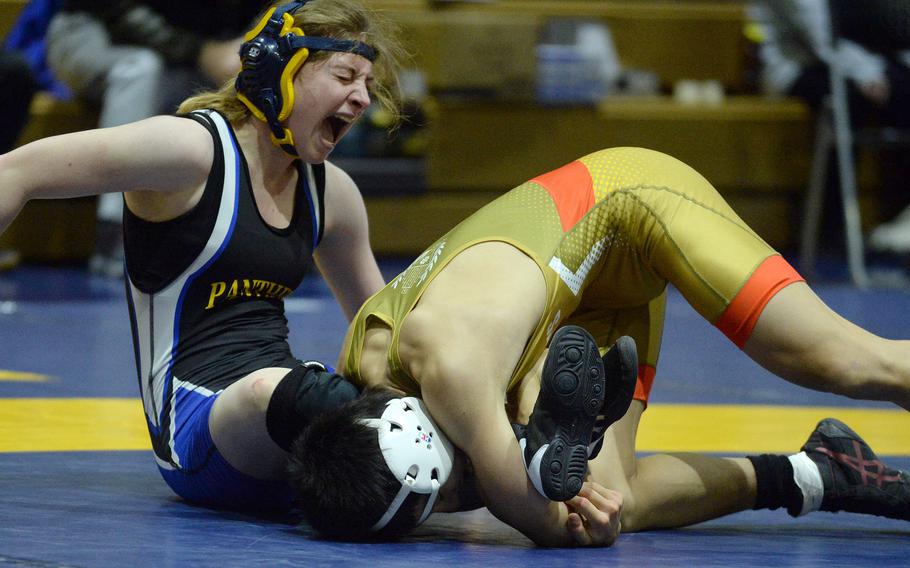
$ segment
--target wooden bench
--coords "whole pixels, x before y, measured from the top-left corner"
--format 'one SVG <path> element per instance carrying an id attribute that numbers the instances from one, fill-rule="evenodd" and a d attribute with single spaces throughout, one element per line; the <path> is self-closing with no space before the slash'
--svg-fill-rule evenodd
<path id="1" fill-rule="evenodd" d="M 439 96 L 434 106 L 427 160 L 427 195 L 419 198 L 368 199 L 374 242 L 395 252 L 414 254 L 469 213 L 520 182 L 597 149 L 618 145 L 648 147 L 674 155 L 702 172 L 756 230 L 777 247 L 789 247 L 796 236 L 792 221 L 799 211 L 801 192 L 809 170 L 812 123 L 806 108 L 797 101 L 732 95 L 720 106 L 683 106 L 666 97 L 608 99 L 599 107 L 539 107 L 528 97 L 513 96 L 535 72 L 534 36 L 552 17 L 602 21 L 608 26 L 623 66 L 656 72 L 665 91 L 680 79 L 717 80 L 732 94 L 745 90 L 748 43 L 743 31 L 747 18 L 743 2 L 707 1 L 670 2 L 647 0 L 504 0 L 480 3 L 413 0 L 374 0 L 370 5 L 398 22 L 410 40 L 416 66 L 425 72 L 429 88 Z M 458 91 L 459 83 L 469 91 L 499 95 L 502 100 L 456 100 L 445 96 L 451 90 Z"/>
<path id="2" fill-rule="evenodd" d="M 798 236 L 797 220 L 810 166 L 812 118 L 801 101 L 738 95 L 717 106 L 690 106 L 678 104 L 668 97 L 608 99 L 598 107 L 546 108 L 531 104 L 439 101 L 431 124 L 426 169 L 426 194 L 418 197 L 368 197 L 372 236 L 377 252 L 414 255 L 469 214 L 507 190 L 536 175 L 558 167 L 587 153 L 612 146 L 639 146 L 661 151 L 687 162 L 711 181 L 744 219 L 773 246 L 784 249 L 792 246 Z M 868 187 L 872 168 L 866 167 L 864 178 Z"/>
<path id="3" fill-rule="evenodd" d="M 646 69 L 657 73 L 666 87 L 681 79 L 715 79 L 732 89 L 742 89 L 745 74 L 747 41 L 742 30 L 747 20 L 745 3 L 736 1 L 693 1 L 677 2 L 642 0 L 505 0 L 478 3 L 417 0 L 371 0 L 370 7 L 385 14 L 402 25 L 415 57 L 415 63 L 427 73 L 431 88 L 441 78 L 449 78 L 453 72 L 446 67 L 464 65 L 464 57 L 476 60 L 476 67 L 482 74 L 484 62 L 506 77 L 515 74 L 515 69 L 503 68 L 501 61 L 508 56 L 510 67 L 533 69 L 535 51 L 528 47 L 528 39 L 535 40 L 531 23 L 536 29 L 552 18 L 569 18 L 601 21 L 608 26 L 624 67 Z M 486 47 L 497 41 L 469 28 L 481 22 L 490 30 L 498 26 L 511 31 L 499 38 L 499 51 L 471 51 L 472 46 Z"/>

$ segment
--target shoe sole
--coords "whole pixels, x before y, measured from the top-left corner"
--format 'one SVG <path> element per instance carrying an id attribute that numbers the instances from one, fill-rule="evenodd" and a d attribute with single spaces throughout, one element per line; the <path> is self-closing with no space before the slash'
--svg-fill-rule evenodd
<path id="1" fill-rule="evenodd" d="M 605 431 L 614 423 L 620 419 L 626 414 L 633 399 L 638 376 L 638 365 L 637 348 L 634 340 L 628 336 L 621 336 L 603 358 L 605 377 L 606 398 L 604 407 L 596 420 L 594 427 L 594 432 L 597 436 L 592 435 L 592 440 L 589 446 L 589 460 L 593 459 L 599 453 Z"/>
<path id="2" fill-rule="evenodd" d="M 618 376 L 604 377 L 611 381 L 611 385 L 607 385 L 607 390 L 611 392 L 611 400 L 603 412 L 605 418 L 611 424 L 621 418 L 626 414 L 633 398 L 638 376 L 638 363 L 637 348 L 634 340 L 628 336 L 622 336 L 616 342 L 614 348 L 617 352 L 619 367 L 616 371 Z M 604 366 L 606 374 L 607 371 L 606 360 Z"/>
<path id="3" fill-rule="evenodd" d="M 587 331 L 577 326 L 565 326 L 557 331 L 553 338 L 543 369 L 541 395 L 556 424 L 556 432 L 542 458 L 540 472 L 542 485 L 547 496 L 554 501 L 565 501 L 572 498 L 580 491 L 587 470 L 588 450 L 594 423 L 602 408 L 605 394 L 603 363 L 596 343 Z"/>

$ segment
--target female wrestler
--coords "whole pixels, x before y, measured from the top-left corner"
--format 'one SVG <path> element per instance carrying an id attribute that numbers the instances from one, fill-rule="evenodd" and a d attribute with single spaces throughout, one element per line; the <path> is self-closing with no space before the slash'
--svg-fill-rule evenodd
<path id="1" fill-rule="evenodd" d="M 315 0 L 272 6 L 248 34 L 240 52 L 242 68 L 235 82 L 183 102 L 179 117 L 161 116 L 114 128 L 88 131 L 40 140 L 0 157 L 0 232 L 6 228 L 27 200 L 124 192 L 127 291 L 141 394 L 157 463 L 167 483 L 180 496 L 202 504 L 233 508 L 282 508 L 290 505 L 291 491 L 284 480 L 288 440 L 313 413 L 357 395 L 353 387 L 317 364 L 301 364 L 290 352 L 283 300 L 300 282 L 314 260 L 349 319 L 361 303 L 384 283 L 368 243 L 367 219 L 362 198 L 350 177 L 325 159 L 371 103 L 371 94 L 395 113 L 396 67 L 402 50 L 386 25 L 354 0 Z"/>
<path id="2" fill-rule="evenodd" d="M 526 419 L 537 393 L 539 365 L 554 330 L 569 323 L 589 330 L 601 351 L 625 334 L 636 340 L 640 364 L 632 409 L 608 434 L 603 450 L 590 465 L 594 480 L 623 494 L 623 526 L 628 530 L 687 524 L 756 505 L 800 508 L 767 487 L 788 466 L 786 457 L 729 460 L 664 456 L 635 460 L 635 432 L 655 374 L 663 324 L 666 285 L 671 282 L 697 310 L 762 366 L 799 385 L 853 397 L 892 401 L 910 410 L 910 343 L 879 338 L 843 320 L 820 301 L 787 262 L 747 227 L 700 174 L 669 156 L 638 148 L 617 148 L 597 152 L 519 186 L 477 212 L 433 244 L 409 268 L 364 304 L 351 324 L 339 365 L 342 373 L 358 385 L 392 388 L 423 399 L 436 440 L 443 432 L 471 462 L 481 500 L 493 514 L 542 545 L 609 544 L 615 536 L 618 497 L 591 486 L 582 492 L 589 510 L 591 527 L 581 526 L 565 504 L 544 500 L 522 471 L 523 453 L 509 423 Z M 291 463 L 308 516 L 324 514 L 348 520 L 334 532 L 352 534 L 376 530 L 400 486 L 420 482 L 410 471 L 393 477 L 390 466 L 407 451 L 383 437 L 402 429 L 407 421 L 359 401 L 359 415 L 347 407 L 311 425 Z M 347 491 L 356 493 L 371 461 L 391 479 L 385 499 L 369 506 L 342 498 Z M 344 477 L 338 463 L 330 463 L 326 433 L 345 432 L 337 460 L 346 460 L 356 473 Z M 452 510 L 444 457 L 428 463 L 440 472 L 437 510 Z M 414 525 L 426 500 L 404 506 L 396 529 Z M 905 515 L 910 486 L 907 476 L 896 475 L 897 490 L 903 494 Z M 814 437 L 847 439 L 833 426 L 819 429 Z M 318 483 L 332 479 L 344 480 L 335 492 Z M 362 463 L 351 456 L 360 444 L 366 448 Z M 381 415 L 378 453 L 374 420 Z M 807 509 L 840 505 L 811 502 Z M 306 452 L 319 446 L 318 460 Z M 352 509 L 338 510 L 341 502 L 349 502 Z M 408 403 L 414 416 L 422 409 Z"/>

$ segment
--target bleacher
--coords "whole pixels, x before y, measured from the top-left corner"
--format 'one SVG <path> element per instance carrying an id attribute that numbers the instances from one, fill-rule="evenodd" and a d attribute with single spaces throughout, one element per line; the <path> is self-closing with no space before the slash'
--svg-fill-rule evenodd
<path id="1" fill-rule="evenodd" d="M 603 147 L 637 145 L 664 151 L 689 163 L 709 178 L 748 222 L 775 247 L 790 247 L 796 239 L 795 224 L 809 170 L 812 130 L 811 117 L 803 105 L 793 100 L 761 97 L 744 92 L 748 62 L 744 3 L 724 0 L 681 2 L 642 0 L 503 0 L 483 3 L 416 0 L 367 0 L 368 4 L 398 21 L 434 96 L 428 132 L 429 138 L 422 191 L 367 197 L 374 248 L 378 254 L 414 254 L 455 223 L 496 196 L 536 174 Z M 544 107 L 535 104 L 530 96 L 535 70 L 535 44 L 540 26 L 550 17 L 589 18 L 607 22 L 623 66 L 655 71 L 666 91 L 679 79 L 715 79 L 731 94 L 719 105 L 683 105 L 666 96 L 607 98 L 598 106 Z M 94 221 L 90 201 L 42 202 L 31 205 L 0 243 L 18 246 L 28 258 L 44 260 L 80 258 L 90 252 Z M 92 125 L 95 116 L 77 103 L 61 103 L 42 96 L 35 101 L 23 141 Z M 22 0 L 0 0 L 0 34 L 5 32 Z M 37 224 L 66 236 L 39 240 L 25 227 Z"/>

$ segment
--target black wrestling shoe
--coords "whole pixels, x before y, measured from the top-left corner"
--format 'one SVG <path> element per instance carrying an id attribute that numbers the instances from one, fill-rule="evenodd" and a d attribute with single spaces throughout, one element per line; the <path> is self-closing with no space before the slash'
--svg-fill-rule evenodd
<path id="1" fill-rule="evenodd" d="M 602 447 L 605 433 L 609 426 L 623 417 L 628 410 L 634 394 L 638 373 L 638 359 L 635 341 L 630 336 L 621 336 L 603 357 L 606 393 L 603 407 L 595 422 L 588 451 L 588 460 L 595 459 Z"/>
<path id="2" fill-rule="evenodd" d="M 523 452 L 523 458 L 531 481 L 541 494 L 554 501 L 565 501 L 575 496 L 580 490 L 587 470 L 588 450 L 595 422 L 603 406 L 605 393 L 604 368 L 597 344 L 587 331 L 580 327 L 571 325 L 560 328 L 553 337 L 542 371 L 540 392 L 523 439 L 519 439 Z"/>
<path id="3" fill-rule="evenodd" d="M 906 520 L 910 520 L 910 476 L 905 472 L 889 468 L 876 455 L 866 442 L 844 423 L 832 418 L 826 418 L 820 422 L 802 449 L 819 468 L 824 486 L 824 494 L 820 510 L 833 512 L 846 511 Z"/>

